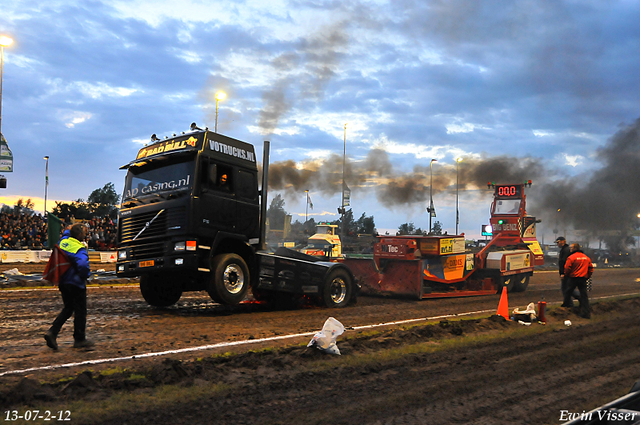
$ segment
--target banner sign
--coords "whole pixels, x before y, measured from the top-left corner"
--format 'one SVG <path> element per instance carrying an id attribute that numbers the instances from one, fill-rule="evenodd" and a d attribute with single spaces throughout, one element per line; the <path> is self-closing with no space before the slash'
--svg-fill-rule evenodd
<path id="1" fill-rule="evenodd" d="M 347 185 L 345 183 L 343 188 L 344 192 L 343 203 L 344 206 L 350 206 L 350 200 L 351 192 Z"/>
<path id="2" fill-rule="evenodd" d="M 0 263 L 30 263 L 47 262 L 51 254 L 51 250 L 6 250 L 0 251 Z M 89 251 L 89 258 L 90 262 L 111 263 L 116 263 L 117 252 L 113 251 L 103 252 L 105 251 Z"/>
<path id="3" fill-rule="evenodd" d="M 0 172 L 13 172 L 13 157 L 12 153 L 4 136 L 0 132 Z"/>
<path id="4" fill-rule="evenodd" d="M 139 150 L 136 160 L 160 154 L 167 153 L 171 153 L 179 151 L 192 150 L 198 150 L 201 146 L 199 139 L 193 136 L 188 137 L 186 137 L 176 139 L 172 139 L 165 141 L 156 142 Z"/>

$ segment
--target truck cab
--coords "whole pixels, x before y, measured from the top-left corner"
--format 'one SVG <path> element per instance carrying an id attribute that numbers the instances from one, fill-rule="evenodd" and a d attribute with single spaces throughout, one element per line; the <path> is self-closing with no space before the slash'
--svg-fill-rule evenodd
<path id="1" fill-rule="evenodd" d="M 496 240 L 497 246 L 525 246 L 533 255 L 533 265 L 544 265 L 544 255 L 536 235 L 536 223 L 540 221 L 526 213 L 526 202 L 525 187 L 530 186 L 531 181 L 523 184 L 494 185 L 494 199 L 491 206 L 491 216 L 490 220 L 492 231 L 492 240 Z"/>
<path id="2" fill-rule="evenodd" d="M 338 232 L 338 226 L 327 223 L 319 223 L 316 228 L 316 233 L 308 239 L 307 246 L 301 250 L 304 254 L 315 256 L 337 258 L 342 256 L 341 241 Z"/>
<path id="3" fill-rule="evenodd" d="M 213 298 L 222 302 L 233 303 L 245 295 L 249 284 L 249 269 L 255 261 L 254 249 L 259 244 L 260 230 L 260 204 L 257 181 L 258 169 L 253 145 L 206 130 L 199 129 L 193 124 L 190 131 L 169 139 L 159 140 L 153 134 L 151 143 L 139 150 L 136 159 L 120 168 L 127 170 L 119 220 L 119 251 L 116 271 L 119 276 L 140 276 L 142 294 L 150 304 L 161 306 L 174 304 L 184 291 L 206 289 Z M 217 272 L 225 274 L 222 286 L 213 282 L 210 275 Z"/>
<path id="4" fill-rule="evenodd" d="M 127 171 L 118 224 L 119 249 L 116 270 L 118 277 L 140 277 L 140 290 L 145 300 L 152 306 L 165 307 L 177 303 L 183 292 L 206 290 L 212 299 L 220 304 L 233 305 L 243 301 L 251 288 L 254 299 L 284 304 L 313 299 L 328 307 L 344 307 L 355 301 L 358 288 L 349 269 L 344 265 L 304 256 L 298 252 L 284 249 L 274 254 L 261 251 L 264 246 L 267 191 L 269 142 L 264 142 L 262 188 L 258 190 L 258 169 L 253 145 L 198 127 L 193 123 L 189 132 L 160 140 L 153 134 L 150 144 L 139 150 L 135 159 L 121 168 Z"/>

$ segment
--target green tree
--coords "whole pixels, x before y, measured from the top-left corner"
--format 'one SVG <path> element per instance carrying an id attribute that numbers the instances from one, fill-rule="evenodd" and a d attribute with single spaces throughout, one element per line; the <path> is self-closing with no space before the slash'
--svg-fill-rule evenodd
<path id="1" fill-rule="evenodd" d="M 398 228 L 398 234 L 401 235 L 410 235 L 414 234 L 415 230 L 415 226 L 413 222 L 408 222 L 410 223 L 405 223 L 400 225 Z"/>
<path id="2" fill-rule="evenodd" d="M 25 201 L 21 198 L 19 198 L 14 207 L 14 214 L 18 215 L 21 214 L 32 215 L 34 214 L 33 207 L 34 209 L 34 204 L 32 200 L 30 198 Z"/>
<path id="3" fill-rule="evenodd" d="M 280 230 L 284 229 L 285 217 L 288 214 L 284 208 L 285 202 L 281 195 L 277 194 L 272 200 L 269 207 L 267 211 L 267 217 L 269 220 L 269 228 L 274 229 Z"/>
<path id="4" fill-rule="evenodd" d="M 56 205 L 51 212 L 54 215 L 60 218 L 65 221 L 69 221 L 73 218 L 80 219 L 88 219 L 92 218 L 92 214 L 90 210 L 89 206 L 83 199 L 79 199 L 70 203 L 56 202 Z"/>
<path id="5" fill-rule="evenodd" d="M 344 219 L 344 225 L 342 222 L 342 218 L 332 221 L 331 224 L 339 225 L 339 232 L 342 236 L 342 229 L 345 229 L 345 234 L 348 235 L 353 234 L 356 230 L 356 224 L 353 218 L 353 213 L 352 209 L 345 210 Z"/>
<path id="6" fill-rule="evenodd" d="M 89 204 L 89 208 L 93 215 L 99 217 L 104 217 L 108 216 L 115 219 L 117 215 L 117 205 L 120 197 L 115 190 L 113 183 L 106 183 L 101 189 L 95 189 L 89 196 L 87 202 Z"/>
<path id="7" fill-rule="evenodd" d="M 110 217 L 115 219 L 118 211 L 117 206 L 120 197 L 116 192 L 113 183 L 107 183 L 102 188 L 96 189 L 92 192 L 86 202 L 80 198 L 70 203 L 56 202 L 56 206 L 51 212 L 56 216 L 66 221 L 72 220 L 70 218 L 82 219 L 86 220 L 95 217 Z"/>
<path id="8" fill-rule="evenodd" d="M 364 234 L 371 235 L 375 234 L 376 229 L 375 228 L 375 224 L 374 217 L 372 216 L 367 217 L 365 212 L 360 217 L 356 222 L 356 230 L 358 234 Z"/>
<path id="9" fill-rule="evenodd" d="M 310 218 L 304 223 L 302 223 L 302 232 L 309 236 L 315 234 L 317 224 L 314 218 Z"/>
<path id="10" fill-rule="evenodd" d="M 411 223 L 405 223 L 399 226 L 398 230 L 398 234 L 401 235 L 424 235 L 424 232 L 420 227 L 416 228 L 413 222 L 409 222 Z"/>
<path id="11" fill-rule="evenodd" d="M 305 222 L 301 222 L 297 220 L 291 224 L 291 232 L 288 236 L 289 241 L 294 241 L 297 245 L 301 246 L 306 244 L 308 239 L 311 235 L 315 234 L 316 230 L 316 224 L 317 224 L 313 218 L 311 218 Z"/>
<path id="12" fill-rule="evenodd" d="M 436 221 L 433 223 L 432 234 L 437 235 L 442 235 L 442 224 L 438 221 Z"/>

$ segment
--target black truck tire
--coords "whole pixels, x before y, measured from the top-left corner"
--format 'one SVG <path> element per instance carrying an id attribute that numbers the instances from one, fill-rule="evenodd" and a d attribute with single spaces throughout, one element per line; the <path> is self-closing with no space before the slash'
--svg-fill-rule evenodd
<path id="1" fill-rule="evenodd" d="M 512 289 L 513 292 L 523 292 L 527 289 L 528 283 L 529 285 L 530 276 L 528 273 L 518 274 L 513 277 L 514 283 L 514 285 Z"/>
<path id="2" fill-rule="evenodd" d="M 497 294 L 502 294 L 503 287 L 507 287 L 507 293 L 511 293 L 514 291 L 515 281 L 516 283 L 515 275 L 510 275 L 512 276 L 498 276 L 497 279 L 498 286 L 497 290 Z"/>
<path id="3" fill-rule="evenodd" d="M 246 263 L 243 258 L 236 254 L 227 253 L 215 256 L 212 260 L 211 268 L 212 274 L 207 286 L 207 291 L 213 300 L 222 304 L 231 305 L 235 305 L 241 302 L 245 297 L 250 285 L 250 274 Z"/>
<path id="4" fill-rule="evenodd" d="M 323 287 L 322 300 L 325 306 L 331 308 L 342 308 L 347 306 L 354 295 L 354 283 L 349 273 L 343 269 L 335 269 L 328 274 Z"/>
<path id="5" fill-rule="evenodd" d="M 152 306 L 157 307 L 167 307 L 176 303 L 180 298 L 182 294 L 182 289 L 178 282 L 173 279 L 171 275 L 159 276 L 161 275 L 151 275 L 145 274 L 140 277 L 140 287 L 141 293 L 146 302 Z"/>

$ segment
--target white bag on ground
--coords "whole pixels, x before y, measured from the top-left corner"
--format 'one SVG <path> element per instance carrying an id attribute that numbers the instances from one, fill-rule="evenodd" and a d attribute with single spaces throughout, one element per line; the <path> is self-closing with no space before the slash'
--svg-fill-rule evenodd
<path id="1" fill-rule="evenodd" d="M 322 351 L 332 354 L 340 355 L 340 352 L 336 344 L 337 337 L 343 333 L 345 329 L 343 325 L 339 321 L 332 317 L 329 317 L 326 321 L 321 331 L 315 334 L 307 346 L 309 347 L 314 345 Z"/>
<path id="2" fill-rule="evenodd" d="M 525 317 L 528 322 L 535 321 L 537 318 L 537 316 L 534 303 L 530 303 L 525 310 L 521 310 L 517 308 L 513 310 L 513 314 L 515 318 L 521 320 Z"/>

